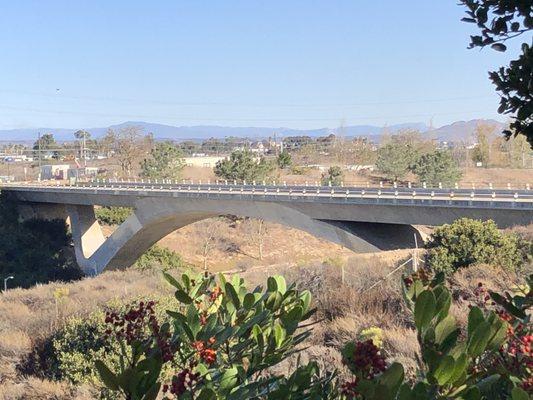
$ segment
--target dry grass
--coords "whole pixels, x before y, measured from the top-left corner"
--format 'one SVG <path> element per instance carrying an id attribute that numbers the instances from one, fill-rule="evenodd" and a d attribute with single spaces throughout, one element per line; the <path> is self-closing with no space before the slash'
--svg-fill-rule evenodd
<path id="1" fill-rule="evenodd" d="M 107 272 L 95 278 L 89 278 L 73 283 L 55 283 L 44 285 L 38 285 L 30 289 L 13 289 L 0 296 L 0 399 L 86 399 L 95 398 L 90 393 L 89 388 L 73 388 L 65 382 L 53 382 L 21 374 L 19 368 L 33 358 L 35 351 L 63 325 L 66 319 L 74 315 L 83 316 L 112 301 L 127 301 L 140 296 L 151 296 L 157 293 L 170 293 L 168 286 L 159 275 L 145 274 L 132 270 L 125 272 Z M 68 288 L 68 294 L 57 303 L 54 293 L 59 288 Z M 27 367 L 31 373 L 31 367 Z"/>
<path id="2" fill-rule="evenodd" d="M 383 332 L 383 351 L 390 359 L 403 362 L 410 377 L 416 375 L 419 349 L 410 313 L 403 304 L 400 292 L 399 279 L 400 271 L 388 276 L 400 262 L 409 256 L 408 250 L 387 253 L 345 256 L 333 252 L 312 262 L 283 262 L 266 267 L 248 268 L 242 274 L 251 287 L 265 283 L 265 276 L 279 273 L 297 284 L 298 288 L 311 290 L 317 311 L 313 334 L 306 344 L 308 348 L 297 356 L 291 357 L 275 369 L 282 372 L 291 372 L 297 364 L 315 360 L 324 368 L 338 367 L 343 372 L 339 350 L 346 341 L 356 339 L 362 330 L 371 327 L 380 327 Z M 130 270 L 123 272 L 108 272 L 97 277 L 66 284 L 58 283 L 36 286 L 30 289 L 14 289 L 0 297 L 0 399 L 85 399 L 94 398 L 89 387 L 72 387 L 66 383 L 44 380 L 30 368 L 21 373 L 21 367 L 48 337 L 54 334 L 71 315 L 83 316 L 112 301 L 128 301 L 139 296 L 152 296 L 168 293 L 170 289 L 159 275 Z M 459 321 L 465 322 L 469 304 L 461 299 L 471 293 L 480 280 L 489 287 L 501 290 L 513 286 L 518 278 L 490 267 L 480 266 L 458 272 L 453 279 L 455 301 L 453 311 Z M 59 288 L 68 289 L 68 294 L 57 304 L 53 293 Z M 380 283 L 370 289 L 376 282 Z"/>

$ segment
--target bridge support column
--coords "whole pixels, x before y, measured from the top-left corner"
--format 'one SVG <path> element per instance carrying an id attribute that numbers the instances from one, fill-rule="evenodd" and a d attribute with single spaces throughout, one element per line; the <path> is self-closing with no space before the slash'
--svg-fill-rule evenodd
<path id="1" fill-rule="evenodd" d="M 69 205 L 65 208 L 70 219 L 70 223 L 76 259 L 79 266 L 86 274 L 93 275 L 97 274 L 100 270 L 99 266 L 95 264 L 91 257 L 96 251 L 106 241 L 95 215 L 93 206 L 79 205 Z"/>

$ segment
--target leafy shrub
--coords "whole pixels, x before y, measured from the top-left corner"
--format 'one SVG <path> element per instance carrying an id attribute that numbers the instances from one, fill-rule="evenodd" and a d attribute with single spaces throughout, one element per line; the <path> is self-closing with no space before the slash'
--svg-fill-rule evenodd
<path id="1" fill-rule="evenodd" d="M 533 304 L 533 275 L 529 279 L 529 288 L 520 295 L 511 296 L 488 292 L 479 286 L 469 313 L 466 331 L 461 330 L 450 311 L 452 297 L 450 291 L 444 286 L 445 278 L 443 272 L 432 278 L 423 270 L 414 275 L 404 278 L 404 298 L 413 315 L 418 339 L 421 349 L 421 366 L 420 377 L 415 383 L 404 382 L 404 369 L 400 363 L 389 364 L 379 349 L 369 340 L 365 342 L 348 342 L 342 351 L 343 362 L 354 376 L 342 384 L 341 389 L 344 399 L 384 400 L 420 400 L 444 399 L 481 400 L 498 399 L 527 400 L 533 392 L 533 356 L 530 345 L 533 339 L 531 317 L 527 312 Z"/>
<path id="2" fill-rule="evenodd" d="M 308 173 L 309 172 L 309 168 L 308 167 L 300 166 L 293 166 L 291 169 L 291 173 L 294 175 L 304 175 Z"/>
<path id="3" fill-rule="evenodd" d="M 273 170 L 274 164 L 262 157 L 258 160 L 256 156 L 251 152 L 247 150 L 237 150 L 232 152 L 229 158 L 217 162 L 214 168 L 215 175 L 223 179 L 232 180 L 252 182 L 252 180 L 259 181 L 266 179 Z"/>
<path id="4" fill-rule="evenodd" d="M 242 280 L 235 276 L 230 284 L 221 276 L 218 282 L 212 277 L 192 278 L 184 274 L 180 283 L 168 274 L 167 279 L 176 289 L 175 296 L 186 310 L 168 312 L 173 324 L 149 324 L 150 338 L 139 329 L 139 312 L 131 319 L 132 311 L 112 317 L 109 328 L 122 344 L 120 351 L 127 363 L 118 367 L 100 361 L 96 363 L 100 376 L 108 388 L 128 399 L 155 399 L 162 391 L 167 399 L 337 399 L 372 400 L 485 400 L 500 399 L 527 400 L 533 392 L 533 355 L 531 348 L 533 333 L 530 310 L 533 305 L 533 274 L 528 280 L 528 287 L 514 295 L 489 292 L 479 285 L 470 304 L 467 327 L 460 327 L 450 312 L 452 298 L 443 272 L 431 277 L 429 270 L 421 270 L 403 279 L 403 294 L 408 309 L 412 312 L 421 352 L 419 376 L 412 383 L 405 380 L 404 368 L 399 362 L 390 363 L 371 339 L 347 343 L 342 350 L 343 363 L 352 376 L 339 385 L 335 373 L 323 374 L 313 362 L 305 366 L 299 365 L 290 377 L 278 376 L 267 370 L 294 352 L 310 333 L 299 324 L 311 316 L 309 292 L 296 292 L 294 286 L 287 287 L 282 277 L 269 277 L 267 291 L 257 288 L 250 294 L 245 288 Z M 175 373 L 167 384 L 160 373 L 161 367 L 170 362 L 176 365 Z"/>
<path id="5" fill-rule="evenodd" d="M 284 169 L 291 166 L 292 162 L 292 158 L 290 154 L 290 153 L 285 150 L 284 149 L 278 156 L 276 160 L 277 164 L 280 169 Z"/>
<path id="6" fill-rule="evenodd" d="M 462 174 L 457 163 L 454 159 L 450 151 L 436 150 L 433 152 L 421 155 L 412 168 L 414 173 L 419 177 L 420 181 L 425 182 L 430 185 L 434 186 L 440 183 L 450 185 L 459 180 Z"/>
<path id="7" fill-rule="evenodd" d="M 160 269 L 164 271 L 175 270 L 188 267 L 188 265 L 179 254 L 169 249 L 155 245 L 154 245 L 138 259 L 134 265 L 135 268 L 142 270 Z"/>
<path id="8" fill-rule="evenodd" d="M 492 221 L 482 221 L 463 218 L 452 223 L 436 228 L 429 242 L 425 245 L 428 249 L 427 258 L 428 265 L 436 271 L 453 272 L 459 268 L 463 268 L 475 264 L 486 264 L 498 266 L 508 270 L 518 269 L 524 264 L 529 246 L 512 233 L 504 233 L 498 230 L 497 225 Z"/>
<path id="9" fill-rule="evenodd" d="M 336 186 L 340 186 L 342 182 L 343 178 L 343 174 L 342 169 L 338 166 L 331 166 L 325 174 L 322 174 L 321 184 L 324 186 L 329 186 L 327 185 Z"/>
<path id="10" fill-rule="evenodd" d="M 95 360 L 103 360 L 109 365 L 118 368 L 121 362 L 120 355 L 120 342 L 113 336 L 109 334 L 109 328 L 105 321 L 106 316 L 112 313 L 123 313 L 131 308 L 132 304 L 111 303 L 106 312 L 102 310 L 95 311 L 86 317 L 71 317 L 62 328 L 52 337 L 52 370 L 48 374 L 62 380 L 66 380 L 73 384 L 89 383 L 101 389 L 103 393 L 109 395 L 99 376 L 95 367 Z M 160 322 L 169 319 L 164 310 L 169 307 L 174 300 L 168 297 L 160 297 L 155 302 L 154 315 Z M 136 308 L 139 304 L 148 305 L 149 301 L 145 299 L 134 302 Z"/>
<path id="11" fill-rule="evenodd" d="M 287 377 L 266 373 L 267 369 L 277 364 L 294 352 L 296 347 L 310 335 L 308 328 L 297 331 L 300 323 L 313 315 L 310 308 L 311 296 L 308 291 L 298 292 L 293 285 L 288 287 L 281 276 L 269 277 L 266 291 L 260 287 L 251 292 L 247 292 L 243 280 L 235 275 L 230 283 L 221 275 L 217 281 L 213 276 L 193 277 L 184 274 L 180 282 L 166 273 L 166 278 L 176 289 L 175 296 L 185 309 L 184 313 L 179 310 L 168 311 L 173 324 L 151 325 L 152 338 L 146 338 L 129 328 L 132 321 L 121 315 L 112 321 L 110 327 L 116 336 L 135 357 L 130 358 L 126 364 L 117 368 L 102 361 L 97 361 L 98 370 L 107 387 L 120 393 L 129 399 L 155 399 L 162 388 L 164 394 L 186 399 L 238 399 L 257 398 L 280 399 L 305 399 L 328 398 L 327 393 L 332 393 L 331 376 L 321 377 L 315 363 L 297 368 L 291 376 Z M 164 384 L 159 372 L 168 362 L 175 362 L 179 367 L 171 380 Z M 126 325 L 126 332 L 133 332 L 125 337 L 116 326 L 118 321 L 119 326 Z"/>
<path id="12" fill-rule="evenodd" d="M 103 224 L 111 226 L 118 225 L 122 224 L 132 213 L 132 209 L 127 207 L 108 207 L 106 206 L 95 209 L 95 214 L 98 221 Z"/>

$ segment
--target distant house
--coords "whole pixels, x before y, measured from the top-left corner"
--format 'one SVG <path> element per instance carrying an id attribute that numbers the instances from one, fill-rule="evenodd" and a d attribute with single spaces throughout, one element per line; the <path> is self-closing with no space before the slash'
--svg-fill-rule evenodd
<path id="1" fill-rule="evenodd" d="M 68 178 L 70 166 L 67 164 L 57 164 L 55 165 L 42 165 L 40 172 L 40 178 L 43 180 L 63 180 Z"/>
<path id="2" fill-rule="evenodd" d="M 203 155 L 205 156 L 201 156 L 185 157 L 183 160 L 186 165 L 190 167 L 198 167 L 211 168 L 215 167 L 216 163 L 220 161 L 225 159 L 227 157 L 221 156 L 207 156 Z"/>

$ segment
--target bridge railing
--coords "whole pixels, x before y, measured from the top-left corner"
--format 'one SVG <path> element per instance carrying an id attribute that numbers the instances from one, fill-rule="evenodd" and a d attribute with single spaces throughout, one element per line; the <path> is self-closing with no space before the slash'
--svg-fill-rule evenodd
<path id="1" fill-rule="evenodd" d="M 285 186 L 251 185 L 216 184 L 166 183 L 99 181 L 89 183 L 66 185 L 47 186 L 52 190 L 81 191 L 98 194 L 126 194 L 135 191 L 140 195 L 165 196 L 171 195 L 175 197 L 212 197 L 228 199 L 249 199 L 269 201 L 296 201 L 305 202 L 314 201 L 338 203 L 416 205 L 447 206 L 489 208 L 504 208 L 533 209 L 533 193 L 526 191 L 471 191 L 446 189 L 438 190 L 427 190 L 398 188 L 356 188 L 312 186 Z M 43 186 L 27 185 L 24 189 L 39 191 L 43 190 Z"/>

